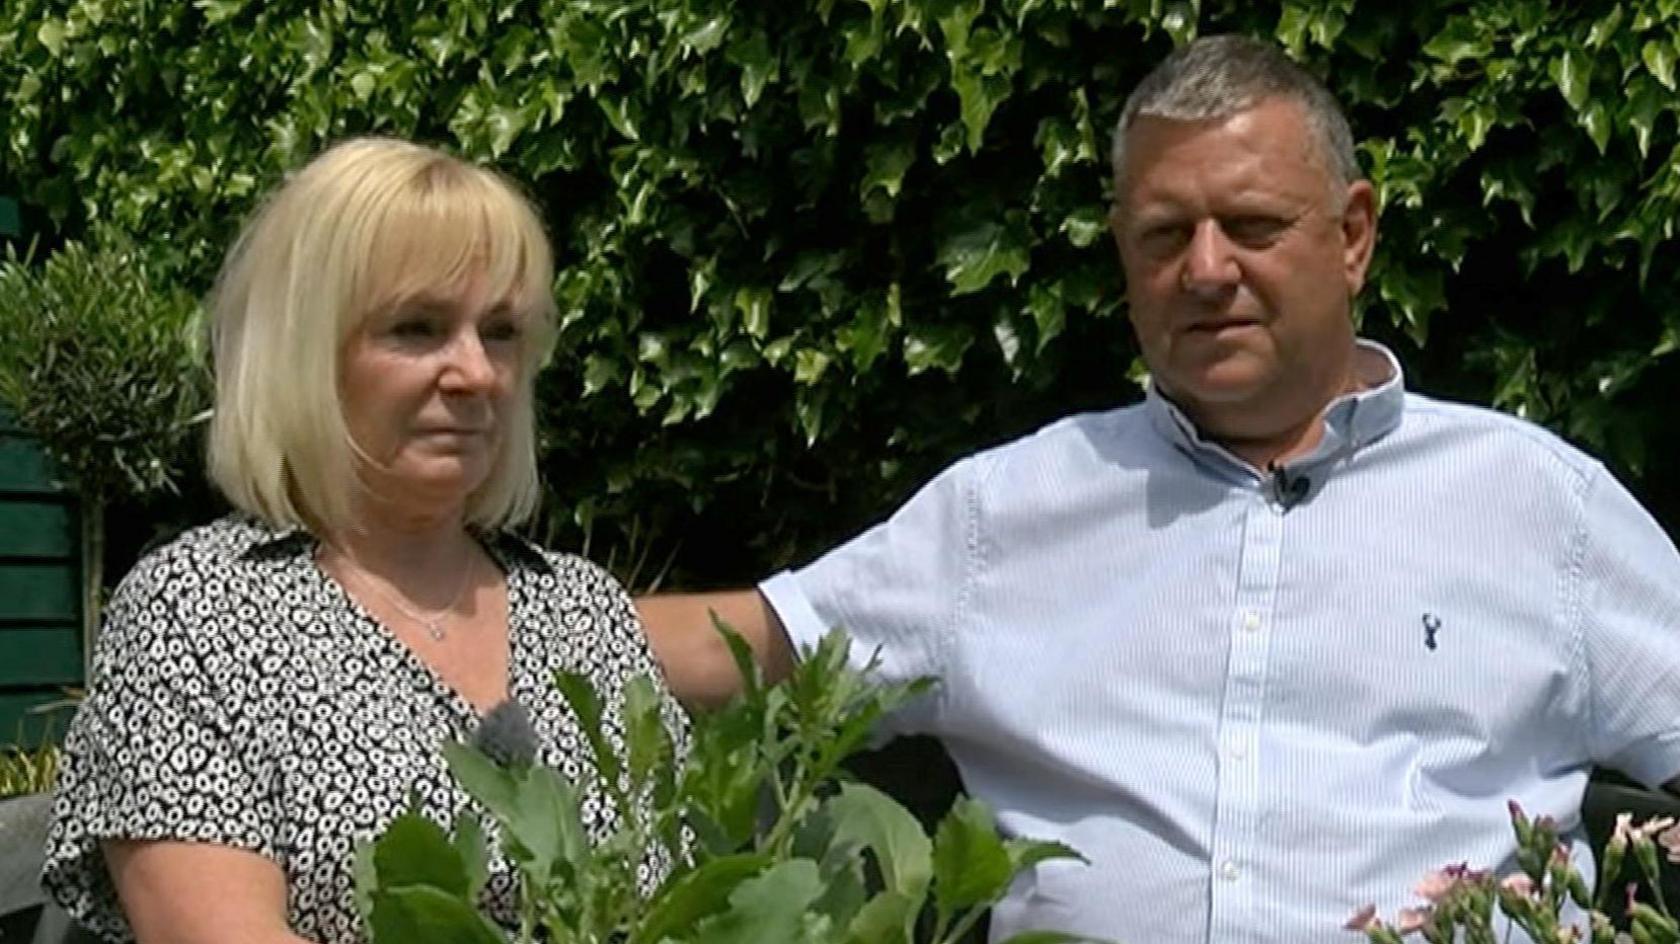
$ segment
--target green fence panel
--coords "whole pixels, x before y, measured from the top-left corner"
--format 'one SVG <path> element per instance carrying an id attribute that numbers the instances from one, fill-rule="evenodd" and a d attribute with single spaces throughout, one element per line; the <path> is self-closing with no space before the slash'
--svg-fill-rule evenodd
<path id="1" fill-rule="evenodd" d="M 0 626 L 0 690 L 15 688 L 35 689 L 58 686 L 79 685 L 82 681 L 82 660 L 76 624 L 42 623 Z M 4 730 L 0 727 L 0 744 L 5 741 Z"/>
<path id="2" fill-rule="evenodd" d="M 73 508 L 63 500 L 36 500 L 24 499 L 0 500 L 0 559 L 22 557 L 50 559 L 73 566 L 77 551 L 76 530 L 78 526 Z"/>
<path id="3" fill-rule="evenodd" d="M 64 700 L 64 689 L 83 682 L 82 566 L 79 510 L 74 498 L 58 482 L 49 459 L 0 410 L 0 745 L 16 741 L 32 746 L 45 737 L 60 737 L 68 714 L 43 715 L 31 709 Z"/>
<path id="4" fill-rule="evenodd" d="M 43 688 L 29 691 L 14 691 L 0 690 L 0 744 L 18 744 L 30 747 L 38 746 L 45 738 L 60 741 L 71 716 L 73 706 L 67 703 L 66 691 L 58 688 Z"/>

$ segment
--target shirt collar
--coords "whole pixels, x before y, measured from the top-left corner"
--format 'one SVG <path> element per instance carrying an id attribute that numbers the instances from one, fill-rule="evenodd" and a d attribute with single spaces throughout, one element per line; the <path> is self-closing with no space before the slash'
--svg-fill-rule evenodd
<path id="1" fill-rule="evenodd" d="M 319 540 L 304 527 L 297 525 L 276 525 L 251 515 L 240 515 L 236 520 L 231 550 L 236 558 L 244 560 L 281 559 L 313 553 Z M 547 560 L 536 548 L 505 529 L 482 531 L 474 529 L 486 548 L 503 568 L 510 571 L 514 566 L 552 570 Z"/>
<path id="2" fill-rule="evenodd" d="M 1336 397 L 1324 410 L 1325 435 L 1310 455 L 1289 462 L 1291 468 L 1312 467 L 1341 454 L 1352 452 L 1380 439 L 1400 425 L 1405 395 L 1403 370 L 1391 350 L 1374 341 L 1358 339 L 1354 369 L 1360 373 L 1362 389 Z M 1164 395 L 1152 379 L 1146 386 L 1145 408 L 1156 431 L 1172 445 L 1193 455 L 1217 456 L 1222 463 L 1249 468 L 1215 440 L 1204 437 L 1183 410 Z"/>

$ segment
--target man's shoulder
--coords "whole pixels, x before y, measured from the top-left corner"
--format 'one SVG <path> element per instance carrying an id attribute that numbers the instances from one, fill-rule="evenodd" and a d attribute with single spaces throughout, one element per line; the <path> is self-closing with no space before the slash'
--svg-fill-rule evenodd
<path id="1" fill-rule="evenodd" d="M 1149 421 L 1143 402 L 1124 406 L 1066 415 L 1018 437 L 975 453 L 968 459 L 991 470 L 1017 463 L 1064 459 L 1091 459 L 1100 461 L 1103 455 L 1148 429 Z"/>
<path id="2" fill-rule="evenodd" d="M 1603 471 L 1600 461 L 1550 430 L 1524 418 L 1484 406 L 1446 400 L 1410 392 L 1406 396 L 1406 424 L 1409 434 L 1458 454 L 1473 452 L 1485 457 L 1487 461 L 1504 464 L 1513 472 L 1518 468 L 1554 474 L 1577 486 L 1584 484 Z"/>

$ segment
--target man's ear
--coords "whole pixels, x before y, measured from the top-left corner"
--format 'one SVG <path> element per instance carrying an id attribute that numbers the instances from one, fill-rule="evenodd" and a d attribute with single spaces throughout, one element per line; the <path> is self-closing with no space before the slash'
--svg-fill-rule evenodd
<path id="1" fill-rule="evenodd" d="M 1368 180 L 1356 180 L 1348 186 L 1341 224 L 1344 241 L 1344 269 L 1350 298 L 1362 289 L 1375 246 L 1377 234 L 1377 211 L 1375 190 Z"/>

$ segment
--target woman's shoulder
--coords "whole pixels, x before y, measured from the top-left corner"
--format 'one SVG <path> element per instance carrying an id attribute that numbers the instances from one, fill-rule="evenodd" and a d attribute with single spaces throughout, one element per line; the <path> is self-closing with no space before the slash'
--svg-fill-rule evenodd
<path id="1" fill-rule="evenodd" d="M 627 596 L 624 586 L 608 569 L 579 554 L 547 548 L 510 532 L 498 534 L 497 546 L 506 563 L 527 568 L 541 580 L 553 580 L 556 589 L 564 594 L 577 593 L 585 595 L 602 594 L 617 597 Z"/>
<path id="2" fill-rule="evenodd" d="M 144 613 L 159 617 L 184 610 L 236 603 L 246 595 L 239 589 L 258 586 L 262 580 L 273 577 L 276 567 L 294 566 L 297 560 L 308 560 L 300 541 L 308 539 L 307 533 L 297 529 L 279 529 L 244 515 L 232 514 L 203 525 L 192 527 L 149 548 L 118 583 L 105 609 L 106 631 L 118 631 Z M 166 626 L 203 626 L 205 622 L 168 620 Z"/>

